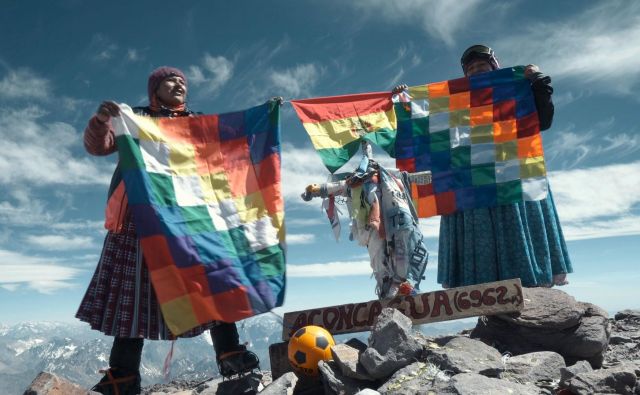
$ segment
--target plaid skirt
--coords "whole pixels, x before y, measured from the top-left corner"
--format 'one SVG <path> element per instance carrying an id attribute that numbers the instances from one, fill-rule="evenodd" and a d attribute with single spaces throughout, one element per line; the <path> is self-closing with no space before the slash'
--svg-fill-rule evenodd
<path id="1" fill-rule="evenodd" d="M 129 218 L 125 223 L 122 233 L 109 232 L 106 236 L 100 260 L 76 315 L 77 318 L 90 324 L 91 328 L 110 336 L 132 338 L 161 339 L 166 340 L 175 338 L 166 325 L 149 276 L 133 221 Z M 178 337 L 194 337 L 217 325 L 216 320 L 207 324 L 194 328 Z"/>

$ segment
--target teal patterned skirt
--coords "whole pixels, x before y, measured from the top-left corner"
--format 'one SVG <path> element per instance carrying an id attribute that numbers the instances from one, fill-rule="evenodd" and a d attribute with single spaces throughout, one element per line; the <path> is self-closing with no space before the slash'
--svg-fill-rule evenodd
<path id="1" fill-rule="evenodd" d="M 440 228 L 438 266 L 438 282 L 445 287 L 463 286 L 520 277 L 523 286 L 551 286 L 554 282 L 554 276 L 573 272 L 551 191 L 546 198 L 539 201 L 525 202 L 488 208 L 475 209 L 442 216 Z"/>

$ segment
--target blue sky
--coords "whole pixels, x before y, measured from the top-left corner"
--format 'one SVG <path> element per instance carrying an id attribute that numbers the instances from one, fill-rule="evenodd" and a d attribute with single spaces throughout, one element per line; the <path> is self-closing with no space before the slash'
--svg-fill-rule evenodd
<path id="1" fill-rule="evenodd" d="M 146 82 L 149 71 L 164 64 L 182 68 L 189 77 L 189 105 L 198 112 L 217 113 L 250 107 L 278 94 L 288 99 L 387 90 L 399 83 L 414 85 L 460 77 L 459 54 L 472 43 L 487 43 L 494 48 L 503 66 L 534 63 L 554 78 L 556 115 L 553 127 L 543 134 L 551 185 L 575 270 L 565 290 L 580 300 L 596 303 L 609 311 L 639 307 L 640 203 L 640 123 L 638 91 L 640 87 L 640 3 L 635 1 L 525 2 L 407 0 L 395 1 L 374 0 L 183 2 L 181 7 L 167 1 L 105 2 L 64 0 L 47 2 L 8 2 L 0 15 L 0 193 L 0 323 L 34 320 L 72 321 L 98 260 L 105 232 L 102 227 L 106 189 L 117 157 L 93 158 L 82 148 L 82 131 L 101 100 L 109 99 L 134 105 L 146 104 Z M 317 201 L 305 203 L 298 197 L 306 184 L 325 181 L 327 174 L 290 106 L 285 103 L 282 120 L 283 152 L 283 190 L 285 194 L 288 238 L 288 285 L 285 305 L 279 312 L 376 298 L 366 250 L 348 241 L 344 219 L 341 243 L 335 242 Z M 436 290 L 438 217 L 421 222 L 432 254 L 423 290 Z M 379 156 L 382 162 L 393 167 L 393 161 Z"/>

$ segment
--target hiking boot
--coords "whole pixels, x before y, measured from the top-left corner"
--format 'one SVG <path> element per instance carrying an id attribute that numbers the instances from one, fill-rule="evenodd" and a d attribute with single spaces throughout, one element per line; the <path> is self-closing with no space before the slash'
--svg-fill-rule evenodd
<path id="1" fill-rule="evenodd" d="M 255 369 L 259 369 L 259 360 L 256 354 L 247 350 L 243 345 L 241 349 L 224 353 L 217 358 L 218 369 L 220 373 L 225 379 L 237 375 L 241 375 L 245 373 L 250 372 Z"/>
<path id="2" fill-rule="evenodd" d="M 139 373 L 116 368 L 111 368 L 98 371 L 104 374 L 103 378 L 90 390 L 106 395 L 136 395 L 141 393 L 141 379 Z"/>

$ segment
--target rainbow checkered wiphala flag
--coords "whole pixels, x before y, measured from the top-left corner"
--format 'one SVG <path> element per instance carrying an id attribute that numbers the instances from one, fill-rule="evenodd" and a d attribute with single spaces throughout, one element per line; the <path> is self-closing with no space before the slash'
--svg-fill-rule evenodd
<path id="1" fill-rule="evenodd" d="M 173 334 L 178 335 L 194 327 L 215 320 L 234 322 L 269 310 L 283 304 L 285 279 L 284 232 L 284 211 L 280 185 L 280 155 L 279 104 L 271 102 L 243 111 L 217 115 L 203 115 L 175 118 L 153 118 L 134 115 L 128 106 L 121 104 L 121 116 L 112 119 L 127 196 L 152 282 L 166 322 Z"/>
<path id="2" fill-rule="evenodd" d="M 524 67 L 518 66 L 463 78 L 409 88 L 409 102 L 396 102 L 397 131 L 395 146 L 396 163 L 399 169 L 414 172 L 428 170 L 432 171 L 432 185 L 412 185 L 413 198 L 421 217 L 453 213 L 457 211 L 546 198 L 548 191 L 545 165 L 537 111 L 529 81 L 524 76 Z"/>

